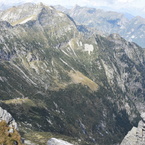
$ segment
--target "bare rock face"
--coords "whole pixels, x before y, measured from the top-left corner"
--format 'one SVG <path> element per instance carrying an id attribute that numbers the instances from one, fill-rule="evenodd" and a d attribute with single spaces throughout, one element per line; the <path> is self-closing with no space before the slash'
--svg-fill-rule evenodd
<path id="1" fill-rule="evenodd" d="M 142 120 L 139 122 L 138 127 L 133 127 L 131 131 L 128 132 L 128 133 L 123 140 L 121 144 L 122 145 L 145 145 L 145 113 L 143 113 L 141 114 Z"/>
<path id="2" fill-rule="evenodd" d="M 6 121 L 6 122 L 9 126 L 10 127 L 15 128 L 13 129 L 17 129 L 17 124 L 14 119 L 11 115 L 10 113 L 9 113 L 5 110 L 0 107 L 0 121 Z"/>
<path id="3" fill-rule="evenodd" d="M 72 144 L 67 142 L 60 139 L 52 138 L 49 140 L 48 139 L 47 145 L 74 145 Z"/>

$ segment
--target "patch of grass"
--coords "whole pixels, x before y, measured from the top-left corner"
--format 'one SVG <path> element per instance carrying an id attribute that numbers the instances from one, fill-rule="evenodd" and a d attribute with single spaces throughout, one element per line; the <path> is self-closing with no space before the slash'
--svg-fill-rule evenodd
<path id="1" fill-rule="evenodd" d="M 35 106 L 34 102 L 31 100 L 27 98 L 15 98 L 17 99 L 13 99 L 2 101 L 0 101 L 6 104 L 16 104 L 14 105 L 19 104 L 29 104 L 31 106 Z"/>
<path id="2" fill-rule="evenodd" d="M 77 84 L 81 83 L 82 85 L 87 86 L 91 89 L 89 90 L 96 91 L 98 90 L 98 85 L 90 79 L 82 74 L 82 73 L 78 71 L 72 72 L 74 71 L 70 71 L 69 74 L 69 75 L 72 79 L 73 82 Z"/>
<path id="3" fill-rule="evenodd" d="M 29 16 L 18 20 L 11 23 L 12 26 L 16 26 L 15 25 L 23 23 L 25 21 L 27 21 L 27 19 L 34 20 L 36 19 L 36 15 L 31 15 L 33 16 Z"/>
<path id="4" fill-rule="evenodd" d="M 73 143 L 75 145 L 79 145 L 77 144 L 78 140 L 76 138 L 70 137 L 64 135 L 51 133 L 52 132 L 39 132 L 33 131 L 33 132 L 31 131 L 27 131 L 29 132 L 25 133 L 24 137 L 29 140 L 33 142 L 38 144 L 39 142 L 39 145 L 43 145 L 47 143 L 48 140 L 52 138 L 56 138 L 60 139 Z"/>

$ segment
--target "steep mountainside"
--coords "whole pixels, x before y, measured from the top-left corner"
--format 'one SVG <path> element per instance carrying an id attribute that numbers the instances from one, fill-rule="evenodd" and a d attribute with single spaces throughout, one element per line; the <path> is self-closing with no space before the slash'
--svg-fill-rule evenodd
<path id="1" fill-rule="evenodd" d="M 1 33 L 0 40 L 0 105 L 11 113 L 20 127 L 22 136 L 38 144 L 46 144 L 47 140 L 56 136 L 73 143 L 77 143 L 80 145 L 90 144 L 109 145 L 120 143 L 124 136 L 133 126 L 137 124 L 140 119 L 139 114 L 142 110 L 144 106 L 145 68 L 145 61 L 144 50 L 135 44 L 128 42 L 115 33 L 107 37 L 103 37 L 99 35 L 92 37 L 86 37 L 78 31 L 76 26 L 70 17 L 56 10 L 52 7 L 46 6 L 41 3 L 37 5 L 31 4 L 27 4 L 9 9 L 1 13 L 0 32 Z"/>
<path id="2" fill-rule="evenodd" d="M 145 23 L 145 19 L 137 16 L 131 19 L 127 19 L 126 15 L 124 14 L 119 13 L 111 11 L 104 11 L 100 9 L 91 8 L 83 7 L 77 5 L 72 9 L 65 9 L 59 6 L 55 6 L 57 7 L 55 8 L 63 11 L 69 15 L 80 25 L 84 25 L 88 27 L 89 28 L 94 28 L 107 34 L 116 33 L 120 34 L 122 37 L 129 41 L 132 41 L 143 47 L 145 47 L 145 40 L 144 42 L 145 36 L 145 27 L 144 29 Z"/>

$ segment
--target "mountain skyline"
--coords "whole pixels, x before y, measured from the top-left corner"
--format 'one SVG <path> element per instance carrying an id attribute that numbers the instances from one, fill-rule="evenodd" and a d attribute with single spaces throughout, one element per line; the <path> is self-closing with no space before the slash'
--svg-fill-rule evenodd
<path id="1" fill-rule="evenodd" d="M 9 1 L 0 0 L 0 9 L 4 9 L 13 6 L 25 3 L 29 3 L 29 2 L 33 3 L 37 3 L 41 2 L 48 5 L 61 5 L 67 7 L 72 7 L 76 5 L 91 7 L 100 8 L 106 10 L 110 10 L 125 13 L 129 13 L 135 16 L 140 16 L 145 17 L 145 1 L 143 0 L 138 1 L 132 0 L 99 0 L 75 0 L 71 1 L 57 0 L 52 1 L 42 0 L 16 0 L 12 1 L 8 0 Z"/>

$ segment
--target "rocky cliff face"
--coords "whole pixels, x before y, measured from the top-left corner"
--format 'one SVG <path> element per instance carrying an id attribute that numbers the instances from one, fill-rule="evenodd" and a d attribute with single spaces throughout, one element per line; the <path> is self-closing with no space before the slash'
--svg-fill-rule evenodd
<path id="1" fill-rule="evenodd" d="M 126 135 L 121 144 L 122 145 L 130 145 L 128 144 L 133 145 L 144 145 L 145 143 L 145 113 L 142 113 L 141 116 L 142 120 L 139 122 L 137 127 L 133 127 L 131 131 Z"/>
<path id="2" fill-rule="evenodd" d="M 49 7 L 42 4 L 35 5 L 29 4 L 12 8 L 1 13 L 0 33 L 1 31 L 0 42 L 0 94 L 1 98 L 0 105 L 11 113 L 21 127 L 21 130 L 25 138 L 37 144 L 46 144 L 47 140 L 58 135 L 68 138 L 70 143 L 75 142 L 81 144 L 93 144 L 108 145 L 120 143 L 124 136 L 133 126 L 137 124 L 140 119 L 139 113 L 144 107 L 144 87 L 145 71 L 144 50 L 137 45 L 133 43 L 128 42 L 115 33 L 107 37 L 96 35 L 92 37 L 87 37 L 78 31 L 76 25 L 71 18 L 63 13 L 56 10 L 52 7 Z M 8 14 L 11 13 L 12 17 Z"/>

